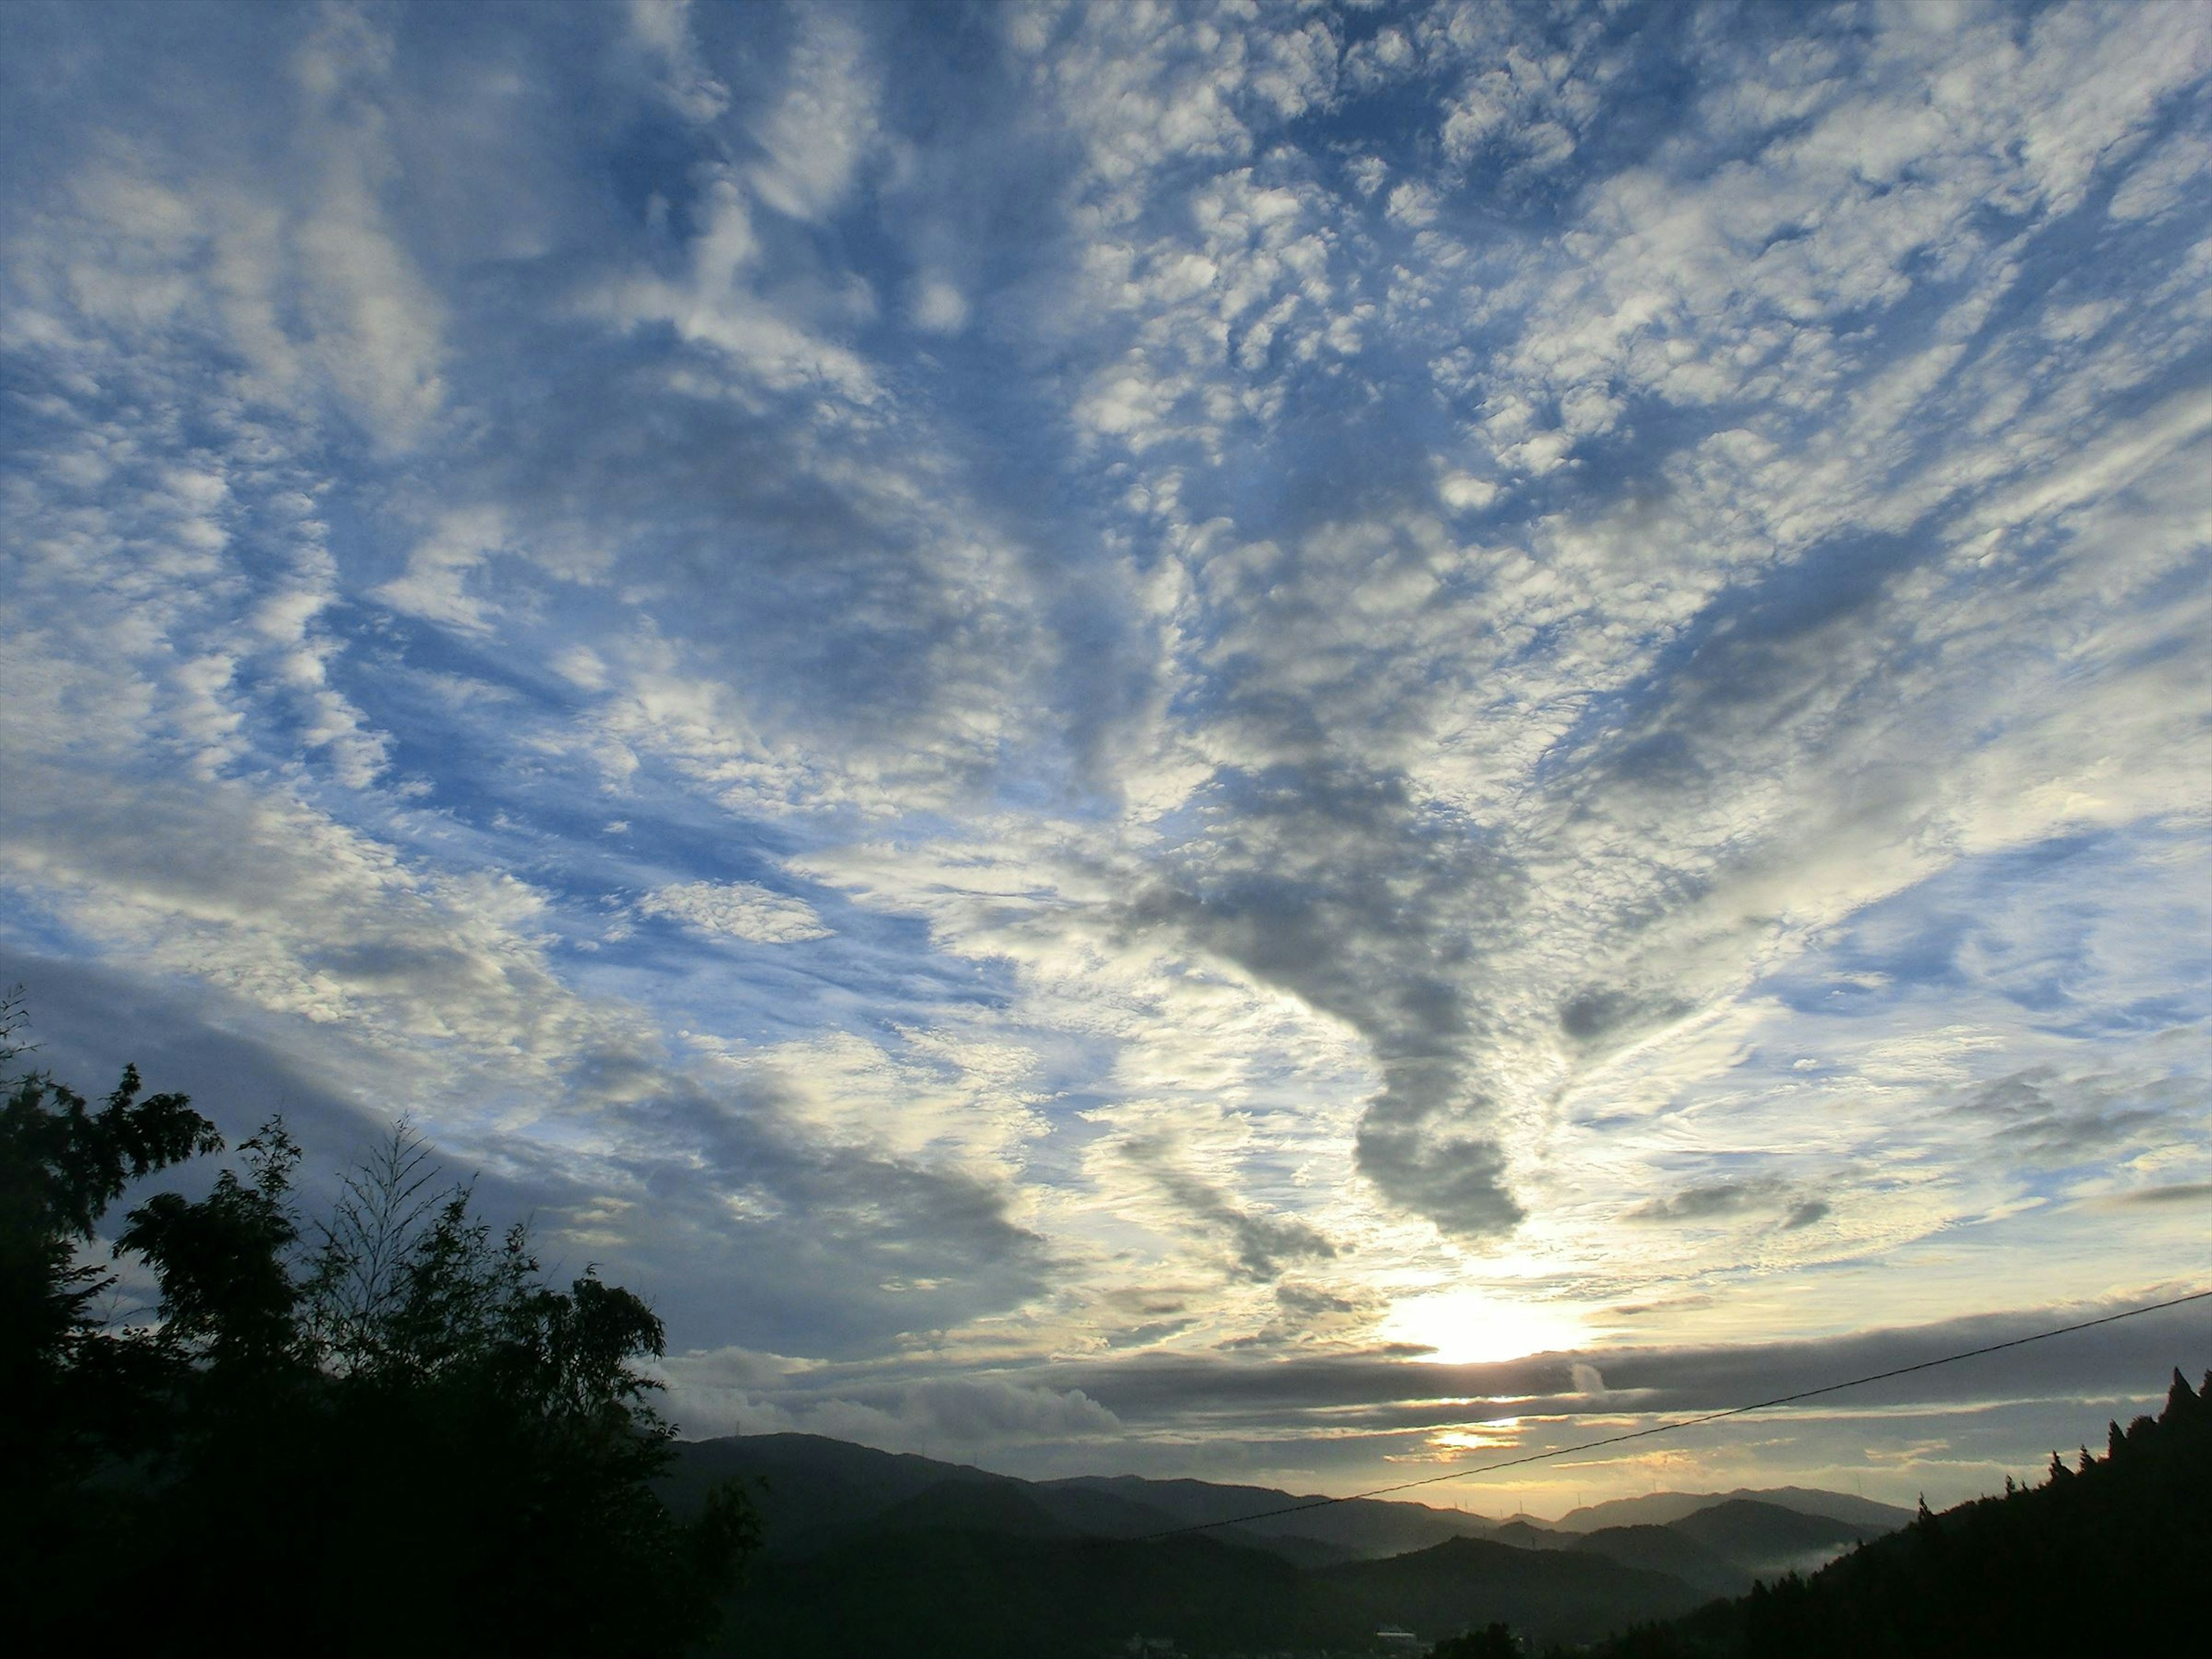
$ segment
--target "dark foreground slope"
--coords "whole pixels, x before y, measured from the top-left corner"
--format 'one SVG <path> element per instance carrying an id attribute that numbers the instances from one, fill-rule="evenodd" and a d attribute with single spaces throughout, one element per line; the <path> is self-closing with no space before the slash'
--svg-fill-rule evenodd
<path id="1" fill-rule="evenodd" d="M 1182 1654 L 1200 1656 L 1261 1651 L 1365 1652 L 1378 1626 L 1397 1625 L 1434 1637 L 1500 1619 L 1541 1641 L 1589 1640 L 1633 1621 L 1683 1613 L 1705 1598 L 1678 1580 L 1579 1553 L 1523 1551 L 1480 1540 L 1458 1539 L 1399 1557 L 1305 1571 L 1267 1551 L 1222 1544 L 1202 1534 L 1157 1540 L 1018 1536 L 969 1528 L 882 1532 L 805 1559 L 764 1562 L 732 1604 L 724 1652 L 787 1655 L 793 1659 L 1102 1659 L 1137 1633 L 1171 1637 Z"/>
<path id="2" fill-rule="evenodd" d="M 1501 1621 L 1538 1643 L 1589 1641 L 1650 1615 L 1643 1609 L 1664 1607 L 1684 1613 L 1706 1601 L 1706 1593 L 1669 1576 L 1581 1552 L 1522 1550 L 1486 1540 L 1459 1539 L 1404 1555 L 1323 1570 L 1310 1576 L 1317 1586 L 1347 1599 L 1368 1617 L 1367 1632 L 1385 1622 L 1435 1637 Z"/>
<path id="3" fill-rule="evenodd" d="M 2056 1458 L 2044 1485 L 1961 1505 L 1857 1549 L 1805 1581 L 1794 1576 L 1668 1626 L 1640 1629 L 1597 1650 L 1607 1659 L 1856 1659 L 1859 1656 L 2136 1655 L 2199 1650 L 2212 1547 L 2212 1405 L 2176 1371 L 2163 1414 L 2109 1431 L 2107 1454 L 2069 1469 Z"/>
<path id="4" fill-rule="evenodd" d="M 1278 1556 L 1191 1537 L 1147 1544 L 1110 1539 L 1040 1539 L 975 1530 L 933 1529 L 867 1539 L 801 1560 L 766 1562 L 732 1603 L 722 1653 L 817 1659 L 1097 1659 L 1138 1632 L 1173 1632 L 1186 1654 L 1251 1647 L 1320 1649 L 1362 1635 L 1352 1609 L 1317 1601 L 1300 1570 Z"/>

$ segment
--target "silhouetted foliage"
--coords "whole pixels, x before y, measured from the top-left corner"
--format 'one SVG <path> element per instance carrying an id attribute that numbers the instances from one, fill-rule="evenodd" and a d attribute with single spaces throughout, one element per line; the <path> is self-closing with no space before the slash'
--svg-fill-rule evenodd
<path id="1" fill-rule="evenodd" d="M 2194 1391 L 2177 1370 L 2162 1415 L 2112 1428 L 2105 1459 L 2082 1455 L 2073 1468 L 2054 1452 L 2045 1482 L 1932 1514 L 1923 1503 L 1914 1525 L 1864 1546 L 1805 1581 L 1792 1574 L 1672 1623 L 1635 1630 L 1595 1650 L 1606 1659 L 1841 1659 L 1859 1655 L 1929 1656 L 2184 1651 L 2202 1641 L 2202 1574 L 2212 1551 L 2212 1374 Z"/>
<path id="2" fill-rule="evenodd" d="M 1430 1650 L 1429 1659 L 1523 1659 L 1526 1649 L 1507 1625 L 1494 1621 L 1478 1630 L 1470 1630 L 1456 1637 L 1445 1639 Z"/>
<path id="3" fill-rule="evenodd" d="M 520 1226 L 495 1239 L 463 1188 L 436 1189 L 423 1147 L 403 1128 L 347 1183 L 334 1212 L 308 1234 L 293 1202 L 299 1150 L 278 1122 L 264 1127 L 201 1199 L 161 1192 L 129 1211 L 112 1249 L 143 1260 L 160 1286 L 156 1324 L 106 1329 L 90 1304 L 114 1279 L 76 1260 L 129 1181 L 222 1146 L 182 1095 L 140 1096 L 134 1071 L 99 1111 L 44 1076 L 21 1079 L 0 1109 L 0 1278 L 8 1401 L 0 1543 L 11 1635 L 79 1643 L 91 1617 L 155 1650 L 662 1655 L 705 1638 L 758 1528 L 736 1487 L 718 1488 L 690 1522 L 678 1522 L 653 1492 L 672 1437 L 635 1363 L 664 1352 L 663 1327 L 645 1302 L 588 1272 L 562 1290 L 544 1284 Z"/>
<path id="4" fill-rule="evenodd" d="M 128 1439 L 126 1401 L 154 1387 L 155 1353 L 144 1344 L 102 1340 L 90 1306 L 115 1283 L 113 1276 L 77 1261 L 79 1247 L 90 1244 L 107 1209 L 134 1180 L 221 1146 L 220 1136 L 179 1095 L 141 1097 L 139 1074 L 127 1067 L 117 1088 L 95 1112 L 81 1096 L 38 1073 L 12 1080 L 0 1109 L 0 1503 L 13 1507 L 29 1492 L 81 1474 L 106 1449 Z M 15 1057 L 20 1000 L 0 1000 L 0 1064 Z"/>

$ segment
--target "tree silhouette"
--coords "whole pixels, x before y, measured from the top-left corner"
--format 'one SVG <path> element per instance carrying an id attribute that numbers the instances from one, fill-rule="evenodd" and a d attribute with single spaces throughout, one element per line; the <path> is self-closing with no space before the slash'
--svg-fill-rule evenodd
<path id="1" fill-rule="evenodd" d="M 40 1073 L 14 1079 L 0 1108 L 0 1504 L 13 1507 L 27 1494 L 80 1474 L 106 1451 L 137 1448 L 147 1427 L 131 1402 L 154 1388 L 154 1353 L 143 1343 L 103 1338 L 91 1304 L 116 1283 L 113 1276 L 76 1259 L 111 1206 L 134 1180 L 221 1147 L 221 1136 L 179 1094 L 142 1095 L 136 1068 L 126 1067 L 118 1085 L 96 1111 L 78 1094 Z M 0 1000 L 0 1064 L 23 1052 L 12 1040 L 19 1026 L 20 999 Z"/>
<path id="2" fill-rule="evenodd" d="M 1441 1642 L 1430 1650 L 1430 1659 L 1522 1659 L 1525 1650 L 1522 1643 L 1508 1626 L 1502 1622 L 1493 1622 L 1478 1630 L 1471 1630 Z"/>
<path id="3" fill-rule="evenodd" d="M 131 1180 L 222 1146 L 182 1095 L 140 1096 L 129 1070 L 101 1111 L 42 1076 L 21 1079 L 0 1110 L 0 1268 L 9 1389 L 0 1547 L 11 1635 L 51 1641 L 81 1638 L 88 1615 L 128 1628 L 210 1635 L 234 1652 L 659 1654 L 678 1652 L 717 1623 L 718 1599 L 758 1538 L 753 1510 L 734 1486 L 716 1490 L 697 1517 L 679 1522 L 653 1492 L 673 1432 L 650 1405 L 656 1383 L 636 1367 L 665 1350 L 662 1325 L 645 1301 L 588 1271 L 562 1289 L 545 1283 L 521 1227 L 495 1238 L 465 1187 L 436 1188 L 426 1148 L 402 1126 L 346 1182 L 329 1218 L 305 1225 L 294 1202 L 299 1149 L 279 1121 L 263 1127 L 201 1199 L 159 1193 L 128 1212 L 113 1250 L 143 1259 L 159 1285 L 158 1324 L 137 1330 L 104 1329 L 90 1304 L 113 1279 L 75 1260 Z"/>

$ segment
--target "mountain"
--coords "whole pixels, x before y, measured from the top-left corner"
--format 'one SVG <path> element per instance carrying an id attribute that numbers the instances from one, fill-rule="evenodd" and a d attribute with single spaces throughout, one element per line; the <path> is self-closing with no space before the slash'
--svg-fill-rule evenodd
<path id="1" fill-rule="evenodd" d="M 1759 1574 L 1740 1560 L 1685 1533 L 1676 1526 L 1631 1526 L 1607 1528 L 1585 1534 L 1570 1535 L 1564 1547 L 1579 1553 L 1600 1555 L 1621 1565 L 1668 1574 L 1710 1596 L 1731 1596 L 1747 1591 Z"/>
<path id="2" fill-rule="evenodd" d="M 872 1535 L 929 1530 L 963 1530 L 1039 1539 L 1087 1535 L 1085 1531 L 1053 1514 L 1019 1483 L 949 1479 L 936 1484 L 879 1513 L 865 1528 Z"/>
<path id="3" fill-rule="evenodd" d="M 805 1435 L 777 1434 L 682 1443 L 663 1492 L 680 1510 L 697 1504 L 714 1483 L 733 1477 L 753 1484 L 768 1530 L 766 1554 L 733 1599 L 723 1652 L 900 1659 L 1097 1659 L 1139 1633 L 1172 1637 L 1185 1654 L 1366 1650 L 1376 1628 L 1395 1624 L 1432 1638 L 1501 1620 L 1538 1642 L 1589 1642 L 1625 1626 L 1677 1618 L 1778 1570 L 1769 1563 L 1808 1561 L 1856 1540 L 1867 1528 L 1751 1497 L 1670 1494 L 1683 1511 L 1668 1522 L 1559 1530 L 1523 1517 L 1502 1522 L 1455 1510 L 1377 1500 L 1325 1504 L 1272 1488 L 1121 1476 L 1028 1481 L 962 1465 Z"/>
<path id="4" fill-rule="evenodd" d="M 804 1551 L 817 1536 L 825 1543 L 948 1480 L 1024 1485 L 977 1469 L 910 1455 L 888 1453 L 822 1437 L 800 1434 L 776 1434 L 678 1443 L 674 1467 L 660 1486 L 663 1496 L 679 1513 L 696 1510 L 711 1486 L 732 1478 L 745 1483 L 761 1513 L 771 1553 Z"/>
<path id="5" fill-rule="evenodd" d="M 818 1437 L 784 1434 L 683 1443 L 662 1492 L 679 1510 L 696 1505 L 714 1483 L 733 1477 L 753 1484 L 769 1535 L 766 1555 L 733 1598 L 721 1653 L 882 1659 L 1095 1659 L 1138 1633 L 1172 1635 L 1184 1653 L 1364 1649 L 1376 1628 L 1393 1623 L 1437 1636 L 1498 1618 L 1558 1639 L 1587 1639 L 1628 1620 L 1668 1618 L 1705 1600 L 1705 1588 L 1594 1553 L 1533 1553 L 1465 1535 L 1498 1524 L 1460 1511 L 1370 1500 L 1296 1510 L 1314 1501 L 1272 1488 L 1110 1476 L 1031 1482 L 927 1458 L 882 1452 Z M 1287 1509 L 1295 1512 L 1192 1534 L 1173 1529 Z"/>
<path id="6" fill-rule="evenodd" d="M 1496 1526 L 1487 1535 L 1498 1541 L 1528 1549 L 1566 1549 L 1573 1544 L 1577 1535 L 1560 1532 L 1523 1518 L 1517 1517 Z"/>
<path id="7" fill-rule="evenodd" d="M 757 1493 L 774 1553 L 796 1556 L 830 1548 L 933 1486 L 966 1485 L 1019 1488 L 1050 1521 L 1036 1535 L 1060 1531 L 1103 1537 L 1138 1538 L 1181 1527 L 1212 1523 L 1218 1540 L 1255 1545 L 1304 1565 L 1395 1556 L 1459 1537 L 1487 1537 L 1534 1549 L 1569 1547 L 1576 1535 L 1680 1522 L 1717 1506 L 1746 1501 L 1836 1523 L 1829 1531 L 1811 1532 L 1778 1516 L 1764 1530 L 1797 1543 L 1771 1547 L 1759 1525 L 1740 1513 L 1722 1555 L 1761 1571 L 1905 1525 L 1911 1511 L 1845 1494 L 1790 1487 L 1700 1494 L 1662 1492 L 1577 1509 L 1554 1524 L 1521 1516 L 1502 1522 L 1468 1512 L 1413 1503 L 1368 1499 L 1297 1509 L 1321 1500 L 1272 1488 L 1130 1476 L 1082 1476 L 1034 1482 L 910 1454 L 894 1454 L 814 1435 L 781 1433 L 678 1443 L 677 1467 L 662 1488 L 679 1510 L 693 1506 L 714 1482 L 732 1477 L 766 1483 Z M 1009 1507 L 1001 1531 L 1037 1530 L 1013 1523 L 1024 1511 Z M 1283 1509 L 1293 1511 L 1231 1527 L 1218 1524 Z"/>
<path id="8" fill-rule="evenodd" d="M 710 1486 L 733 1478 L 752 1484 L 772 1556 L 793 1559 L 817 1554 L 857 1538 L 900 1511 L 908 1519 L 935 1515 L 943 1524 L 1036 1537 L 1072 1534 L 1131 1540 L 1208 1522 L 1215 1541 L 1253 1546 L 1304 1566 L 1396 1554 L 1458 1536 L 1491 1532 L 1496 1524 L 1477 1516 L 1415 1504 L 1363 1500 L 1296 1510 L 1323 1500 L 1269 1488 L 1133 1477 L 1076 1477 L 1036 1483 L 909 1454 L 893 1454 L 817 1436 L 782 1433 L 678 1443 L 676 1466 L 660 1489 L 679 1512 L 695 1509 Z M 1285 1508 L 1296 1511 L 1240 1526 L 1217 1524 Z M 1018 1492 L 1031 1508 L 1013 1503 L 1004 1494 Z"/>
<path id="9" fill-rule="evenodd" d="M 1861 1527 L 1870 1535 L 1906 1525 L 1914 1518 L 1911 1510 L 1849 1494 L 1792 1486 L 1765 1489 L 1739 1489 L 1724 1493 L 1660 1492 L 1577 1508 L 1553 1523 L 1559 1530 L 1588 1533 L 1608 1527 L 1669 1524 L 1715 1504 L 1735 1499 L 1751 1500 Z"/>
<path id="10" fill-rule="evenodd" d="M 1490 1535 L 1498 1542 L 1525 1549 L 1595 1554 L 1626 1566 L 1665 1572 L 1711 1595 L 1736 1595 L 1748 1590 L 1756 1579 L 1817 1569 L 1848 1547 L 1895 1528 L 1847 1523 L 1750 1498 L 1719 1498 L 1662 1525 L 1646 1523 L 1611 1526 L 1588 1532 L 1554 1531 L 1517 1520 L 1501 1524 Z"/>
<path id="11" fill-rule="evenodd" d="M 1190 1525 L 1224 1522 L 1290 1508 L 1294 1511 L 1244 1523 L 1228 1531 L 1273 1548 L 1294 1539 L 1326 1546 L 1344 1559 L 1376 1559 L 1420 1548 L 1455 1537 L 1492 1534 L 1498 1524 L 1480 1516 L 1413 1503 L 1370 1499 L 1325 1504 L 1322 1498 L 1261 1487 L 1219 1485 L 1191 1480 L 1158 1480 L 1132 1476 L 1105 1477 L 1086 1476 L 1045 1483 L 1049 1490 L 1076 1488 L 1107 1493 L 1176 1517 L 1171 1524 Z"/>
<path id="12" fill-rule="evenodd" d="M 1751 1577 L 1778 1577 L 1785 1571 L 1815 1570 L 1849 1547 L 1895 1529 L 1894 1525 L 1875 1528 L 1815 1516 L 1758 1499 L 1732 1497 L 1694 1511 L 1662 1528 L 1730 1561 Z"/>

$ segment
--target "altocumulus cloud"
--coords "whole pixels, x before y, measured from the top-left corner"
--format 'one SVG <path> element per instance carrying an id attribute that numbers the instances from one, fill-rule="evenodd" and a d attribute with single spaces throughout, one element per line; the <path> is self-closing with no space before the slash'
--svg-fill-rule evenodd
<path id="1" fill-rule="evenodd" d="M 802 900 L 773 892 L 753 884 L 694 882 L 672 884 L 649 892 L 638 901 L 636 908 L 642 915 L 676 920 L 708 934 L 722 934 L 757 943 L 790 943 L 828 937 L 830 933 L 813 909 Z"/>
<path id="2" fill-rule="evenodd" d="M 0 652 L 0 975 L 23 978 L 58 1065 L 175 1066 L 231 1132 L 288 1104 L 326 1164 L 404 1110 L 562 1253 L 651 1285 L 672 1322 L 678 1407 L 704 1426 L 804 1426 L 927 1447 L 1342 1477 L 1432 1454 L 1454 1401 L 1510 1392 L 1435 1358 L 1585 1342 L 1526 1389 L 1588 1404 L 1718 1398 L 1732 1352 L 1753 1381 L 1876 1326 L 1942 1330 L 2021 1299 L 2099 1306 L 2203 1259 L 2208 1127 L 2208 605 L 2212 604 L 2212 29 L 2201 8 L 1261 7 L 731 5 L 642 0 L 514 19 L 453 7 L 12 6 L 0 20 L 0 455 L 9 603 Z M 1982 1471 L 2113 1371 L 2038 1371 L 2002 1413 L 1931 1395 L 1913 1444 L 1954 1433 Z M 1279 1382 L 1296 1395 L 1264 1424 L 1233 1401 Z"/>

